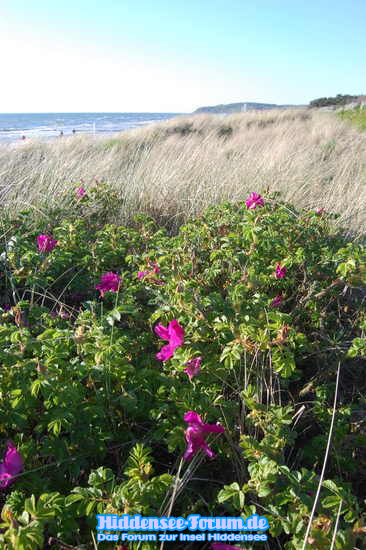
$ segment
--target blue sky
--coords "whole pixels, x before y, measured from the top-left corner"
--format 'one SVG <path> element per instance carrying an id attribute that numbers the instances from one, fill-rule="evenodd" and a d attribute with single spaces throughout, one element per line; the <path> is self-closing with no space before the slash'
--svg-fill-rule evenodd
<path id="1" fill-rule="evenodd" d="M 366 93 L 366 74 L 364 68 L 366 56 L 366 0 L 360 0 L 275 0 L 31 0 L 0 0 L 0 40 L 2 84 L 0 90 L 0 112 L 98 112 L 190 112 L 199 106 L 244 101 L 303 104 L 317 97 L 348 93 Z"/>

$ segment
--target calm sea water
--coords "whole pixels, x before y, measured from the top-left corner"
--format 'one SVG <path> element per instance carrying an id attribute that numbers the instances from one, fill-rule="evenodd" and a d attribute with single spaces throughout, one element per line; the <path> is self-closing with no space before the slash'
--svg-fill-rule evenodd
<path id="1" fill-rule="evenodd" d="M 49 139 L 58 137 L 62 131 L 64 136 L 73 135 L 73 129 L 76 135 L 83 134 L 105 134 L 109 134 L 126 130 L 132 128 L 178 116 L 181 113 L 36 113 L 34 114 L 0 114 L 0 143 L 9 143 L 21 141 L 23 135 L 27 139 L 31 138 L 44 139 Z"/>

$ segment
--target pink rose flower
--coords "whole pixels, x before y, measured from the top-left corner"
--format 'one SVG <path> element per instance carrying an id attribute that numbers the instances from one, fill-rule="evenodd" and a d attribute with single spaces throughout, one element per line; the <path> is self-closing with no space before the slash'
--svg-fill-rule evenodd
<path id="1" fill-rule="evenodd" d="M 287 272 L 286 266 L 281 268 L 281 266 L 278 262 L 276 265 L 275 273 L 275 277 L 278 279 L 280 279 L 284 278 Z"/>
<path id="2" fill-rule="evenodd" d="M 222 433 L 225 431 L 223 427 L 216 424 L 207 424 L 203 423 L 200 415 L 193 411 L 188 411 L 184 416 L 184 420 L 188 423 L 188 427 L 185 432 L 185 438 L 188 444 L 183 458 L 188 461 L 201 449 L 206 453 L 208 457 L 212 459 L 215 455 L 204 439 L 208 433 Z"/>
<path id="3" fill-rule="evenodd" d="M 164 326 L 160 324 L 156 325 L 154 330 L 157 335 L 160 339 L 168 340 L 168 344 L 164 346 L 156 355 L 157 359 L 164 361 L 164 362 L 173 357 L 175 349 L 181 346 L 184 342 L 184 329 L 179 325 L 178 321 L 174 319 L 169 323 L 168 327 L 164 327 Z"/>
<path id="4" fill-rule="evenodd" d="M 76 191 L 76 194 L 79 199 L 81 199 L 86 196 L 86 191 L 84 187 L 83 186 L 79 187 Z"/>
<path id="5" fill-rule="evenodd" d="M 14 481 L 14 477 L 22 471 L 24 467 L 22 458 L 15 446 L 10 440 L 7 444 L 7 450 L 4 457 L 4 461 L 0 465 L 0 488 L 6 488 Z"/>
<path id="6" fill-rule="evenodd" d="M 264 201 L 261 195 L 258 194 L 254 192 L 252 192 L 249 197 L 245 202 L 246 206 L 250 209 L 256 209 L 257 206 L 264 206 Z"/>
<path id="7" fill-rule="evenodd" d="M 42 234 L 37 237 L 37 242 L 39 251 L 44 252 L 51 252 L 58 242 L 58 241 L 53 239 L 51 236 Z"/>
<path id="8" fill-rule="evenodd" d="M 149 262 L 149 266 L 153 268 L 152 270 L 139 271 L 137 275 L 138 279 L 140 280 L 148 276 L 150 282 L 153 282 L 159 285 L 164 285 L 165 283 L 161 280 L 154 277 L 152 276 L 160 272 L 160 270 L 156 262 L 152 264 L 150 263 Z"/>
<path id="9" fill-rule="evenodd" d="M 119 275 L 112 272 L 105 273 L 101 277 L 101 282 L 94 287 L 99 290 L 102 298 L 107 291 L 117 292 L 120 286 L 121 282 L 121 278 Z"/>
<path id="10" fill-rule="evenodd" d="M 202 357 L 198 357 L 196 358 L 190 359 L 186 364 L 186 369 L 185 367 L 184 372 L 188 375 L 190 380 L 200 372 L 201 366 Z"/>
<path id="11" fill-rule="evenodd" d="M 321 216 L 325 211 L 325 209 L 323 208 L 317 208 L 315 211 L 316 215 Z"/>
<path id="12" fill-rule="evenodd" d="M 150 273 L 151 272 L 147 270 L 145 271 L 139 271 L 137 276 L 139 280 L 143 279 L 144 277 Z"/>
<path id="13" fill-rule="evenodd" d="M 273 307 L 279 307 L 283 300 L 282 296 L 278 295 L 272 300 L 271 305 Z"/>

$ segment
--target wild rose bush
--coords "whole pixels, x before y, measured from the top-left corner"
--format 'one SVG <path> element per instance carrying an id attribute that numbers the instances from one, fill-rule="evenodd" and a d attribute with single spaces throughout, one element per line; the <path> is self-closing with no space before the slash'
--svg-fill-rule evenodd
<path id="1" fill-rule="evenodd" d="M 255 193 L 239 203 L 214 206 L 201 217 L 182 227 L 176 237 L 141 215 L 130 228 L 102 224 L 108 192 L 85 189 L 70 196 L 70 213 L 62 212 L 38 222 L 25 213 L 3 222 L 0 261 L 0 456 L 5 456 L 7 441 L 13 441 L 24 467 L 1 492 L 4 503 L 0 528 L 0 546 L 5 549 L 59 548 L 62 543 L 91 549 L 96 513 L 166 515 L 172 503 L 172 515 L 249 515 L 256 512 L 269 518 L 270 548 L 301 549 L 319 481 L 330 425 L 337 367 L 341 365 L 336 417 L 326 474 L 308 540 L 314 548 L 329 549 L 339 512 L 335 549 L 358 547 L 365 524 L 365 392 L 364 359 L 366 355 L 365 316 L 366 254 L 362 244 L 348 243 L 333 229 L 331 214 L 296 210 L 277 196 L 263 197 Z M 39 250 L 39 235 L 48 236 L 52 246 Z M 103 216 L 93 216 L 96 201 L 101 200 Z M 155 544 L 143 543 L 138 548 L 155 548 Z M 104 548 L 116 548 L 105 541 Z"/>

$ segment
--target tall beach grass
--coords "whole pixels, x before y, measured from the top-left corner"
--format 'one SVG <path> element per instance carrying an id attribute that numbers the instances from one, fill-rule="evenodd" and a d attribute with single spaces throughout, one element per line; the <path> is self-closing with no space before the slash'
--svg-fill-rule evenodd
<path id="1" fill-rule="evenodd" d="M 304 109 L 279 111 L 251 112 L 222 117 L 215 115 L 198 115 L 175 119 L 122 133 L 113 137 L 80 136 L 45 142 L 33 141 L 0 147 L 0 204 L 9 211 L 15 211 L 32 205 L 36 209 L 46 198 L 48 205 L 56 204 L 60 193 L 72 183 L 84 179 L 86 189 L 96 178 L 111 185 L 120 195 L 119 221 L 126 223 L 138 212 L 149 213 L 162 222 L 175 226 L 188 218 L 199 214 L 210 204 L 241 199 L 254 190 L 281 191 L 284 199 L 302 207 L 321 207 L 340 214 L 338 223 L 354 234 L 364 233 L 366 222 L 366 135 L 333 114 Z"/>

